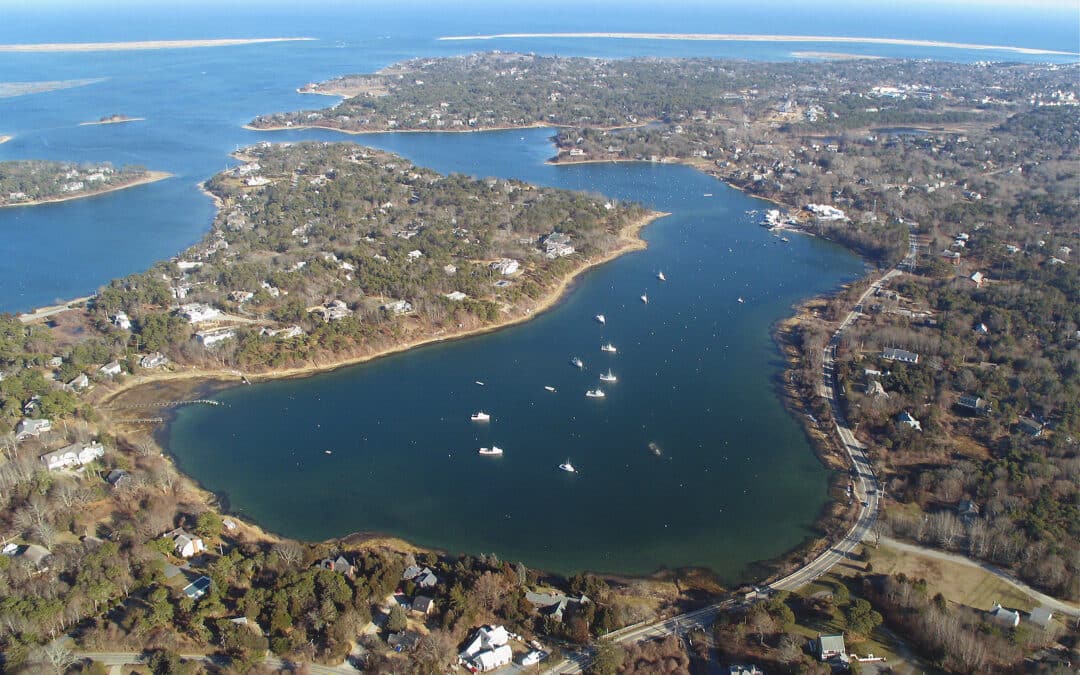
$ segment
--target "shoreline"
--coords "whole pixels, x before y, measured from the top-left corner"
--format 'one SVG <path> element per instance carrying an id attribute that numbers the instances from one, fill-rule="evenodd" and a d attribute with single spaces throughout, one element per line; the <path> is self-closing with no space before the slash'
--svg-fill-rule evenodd
<path id="1" fill-rule="evenodd" d="M 316 129 L 337 132 L 352 135 L 362 135 L 386 133 L 471 133 L 501 131 L 509 131 L 542 128 L 564 128 L 560 125 L 554 125 L 543 123 L 535 123 L 528 125 L 515 125 L 477 128 L 455 129 L 436 128 L 432 129 L 379 129 L 353 130 L 321 125 L 314 125 L 300 124 L 289 126 L 256 127 L 249 124 L 241 125 L 246 130 L 260 132 L 268 132 Z M 340 96 L 339 94 L 327 94 L 329 95 Z"/>
<path id="2" fill-rule="evenodd" d="M 56 203 L 92 197 L 128 188 L 160 181 L 171 177 L 175 174 L 159 171 L 149 171 L 141 178 L 121 185 L 111 186 L 105 189 L 60 197 L 54 197 L 10 204 L 0 204 L 0 208 L 28 207 L 52 203 Z"/>
<path id="3" fill-rule="evenodd" d="M 83 122 L 79 123 L 79 126 L 89 126 L 100 125 L 119 124 L 140 121 L 145 121 L 146 117 L 126 117 L 118 119 L 112 119 L 92 121 Z"/>
<path id="4" fill-rule="evenodd" d="M 105 51 L 131 51 L 229 46 L 296 41 L 312 41 L 318 39 L 313 37 L 280 37 L 278 38 L 240 38 L 189 40 L 160 40 L 86 43 L 46 43 L 0 44 L 0 53 L 11 52 L 82 52 Z"/>
<path id="5" fill-rule="evenodd" d="M 754 34 L 695 33 L 580 32 L 552 32 L 548 33 L 509 33 L 461 36 L 440 36 L 437 41 L 461 41 L 507 39 L 549 38 L 560 39 L 635 39 L 658 40 L 759 42 L 806 42 L 886 45 L 957 49 L 1006 51 L 1030 55 L 1078 56 L 1078 53 L 1038 48 L 912 39 L 840 36 L 788 35 Z"/>
<path id="6" fill-rule="evenodd" d="M 428 345 L 468 338 L 497 331 L 526 322 L 555 307 L 581 274 L 630 252 L 647 248 L 647 242 L 640 237 L 640 231 L 653 222 L 671 214 L 664 212 L 652 211 L 641 218 L 624 226 L 619 232 L 620 245 L 605 254 L 585 260 L 573 270 L 564 275 L 548 292 L 522 313 L 509 317 L 502 321 L 473 328 L 457 329 L 443 334 L 420 337 L 362 355 L 343 358 L 320 364 L 311 364 L 261 373 L 241 373 L 235 369 L 213 370 L 193 370 L 185 372 L 161 373 L 131 378 L 106 394 L 96 405 L 106 405 L 118 397 L 135 389 L 169 381 L 190 380 L 195 387 L 215 381 L 240 383 L 245 378 L 252 383 L 301 378 L 360 364 Z M 200 191 L 217 199 L 200 184 Z"/>

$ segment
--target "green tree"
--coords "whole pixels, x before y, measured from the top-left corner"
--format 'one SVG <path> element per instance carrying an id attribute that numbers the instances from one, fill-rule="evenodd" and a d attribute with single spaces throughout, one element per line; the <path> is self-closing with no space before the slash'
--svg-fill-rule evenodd
<path id="1" fill-rule="evenodd" d="M 387 623 L 387 630 L 394 632 L 398 632 L 404 630 L 407 624 L 407 618 L 404 608 L 399 604 L 394 604 L 390 611 Z"/>
<path id="2" fill-rule="evenodd" d="M 597 645 L 595 654 L 592 663 L 590 664 L 587 672 L 591 675 L 615 675 L 623 663 L 625 656 L 625 651 L 620 645 L 609 640 L 600 640 Z"/>
<path id="3" fill-rule="evenodd" d="M 847 611 L 845 616 L 847 625 L 851 631 L 863 635 L 869 635 L 876 627 L 882 623 L 883 619 L 882 615 L 872 608 L 871 604 L 867 601 L 858 597 L 852 602 Z"/>

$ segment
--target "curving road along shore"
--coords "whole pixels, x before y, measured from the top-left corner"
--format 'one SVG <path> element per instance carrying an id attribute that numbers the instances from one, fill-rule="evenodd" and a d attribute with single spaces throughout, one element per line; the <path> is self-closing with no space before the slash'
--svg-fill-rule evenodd
<path id="1" fill-rule="evenodd" d="M 851 556 L 853 551 L 870 532 L 878 516 L 881 500 L 880 490 L 866 454 L 866 446 L 857 440 L 843 415 L 836 398 L 837 385 L 834 364 L 835 352 L 844 331 L 856 320 L 866 300 L 889 280 L 902 273 L 898 267 L 890 270 L 868 287 L 838 327 L 824 350 L 822 377 L 819 393 L 829 401 L 835 422 L 836 431 L 850 459 L 857 478 L 856 497 L 863 503 L 856 521 L 842 540 L 799 569 L 780 579 L 758 589 L 756 596 L 763 597 L 780 590 L 793 591 L 813 581 L 828 572 L 832 567 Z M 630 626 L 612 633 L 607 637 L 618 643 L 636 642 L 647 639 L 682 633 L 693 628 L 703 628 L 711 624 L 719 613 L 736 605 L 738 600 L 728 599 L 691 612 L 684 613 L 659 622 Z M 546 674 L 580 674 L 592 659 L 592 649 L 569 655 L 565 660 L 547 669 Z M 913 245 L 901 266 L 913 264 L 916 250 Z"/>

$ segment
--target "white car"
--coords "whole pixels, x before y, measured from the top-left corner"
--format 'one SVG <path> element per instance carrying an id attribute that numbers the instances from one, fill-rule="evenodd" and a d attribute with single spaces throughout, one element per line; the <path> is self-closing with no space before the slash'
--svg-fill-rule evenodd
<path id="1" fill-rule="evenodd" d="M 541 650 L 534 650 L 529 652 L 522 658 L 521 663 L 522 666 L 530 666 L 538 663 L 547 656 L 547 653 Z"/>

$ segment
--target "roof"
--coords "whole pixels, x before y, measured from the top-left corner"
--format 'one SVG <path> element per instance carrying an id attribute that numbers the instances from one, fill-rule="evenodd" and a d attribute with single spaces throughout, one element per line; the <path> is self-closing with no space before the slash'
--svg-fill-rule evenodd
<path id="1" fill-rule="evenodd" d="M 832 652 L 836 652 L 842 654 L 846 652 L 843 634 L 836 635 L 825 635 L 819 636 L 819 645 L 821 653 Z"/>
<path id="2" fill-rule="evenodd" d="M 53 555 L 49 550 L 39 545 L 33 544 L 29 544 L 18 553 L 17 555 L 30 562 L 39 568 L 44 567 L 47 559 Z"/>
<path id="3" fill-rule="evenodd" d="M 212 583 L 210 578 L 206 576 L 201 576 L 193 582 L 186 586 L 183 590 L 184 594 L 193 599 L 197 599 L 203 596 L 210 587 L 211 583 Z"/>
<path id="4" fill-rule="evenodd" d="M 481 652 L 474 657 L 474 661 L 478 668 L 485 671 L 494 669 L 500 666 L 508 664 L 512 661 L 512 649 L 507 645 L 503 645 L 493 650 Z"/>
<path id="5" fill-rule="evenodd" d="M 1045 628 L 1051 621 L 1053 616 L 1053 610 L 1045 606 L 1041 606 L 1034 609 L 1030 614 L 1029 620 L 1034 623 Z"/>
<path id="6" fill-rule="evenodd" d="M 418 595 L 413 599 L 412 604 L 413 610 L 424 613 L 430 612 L 434 605 L 434 599 L 428 596 Z"/>

